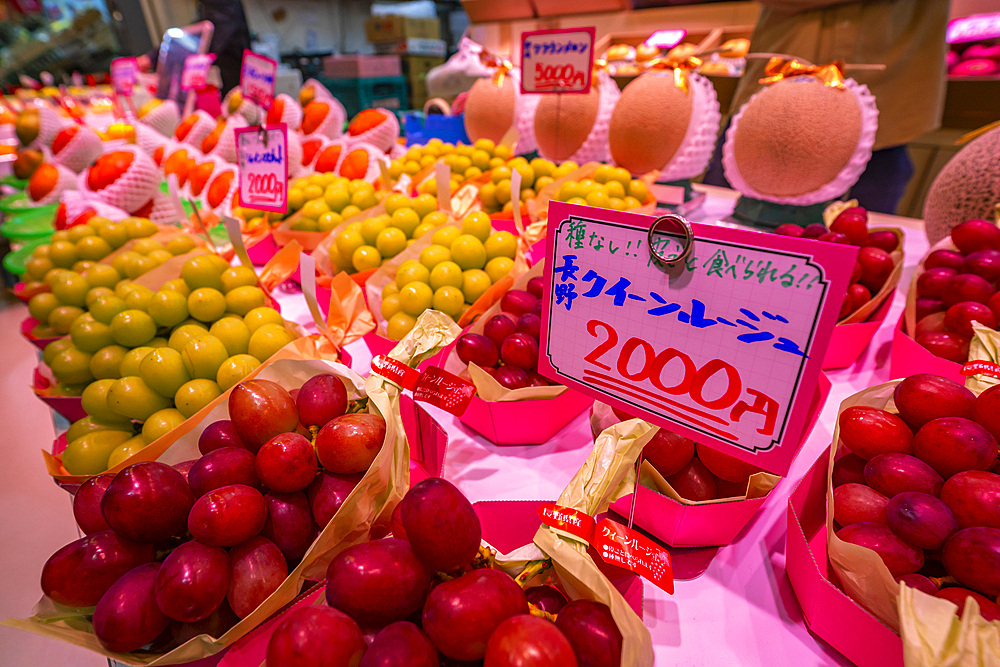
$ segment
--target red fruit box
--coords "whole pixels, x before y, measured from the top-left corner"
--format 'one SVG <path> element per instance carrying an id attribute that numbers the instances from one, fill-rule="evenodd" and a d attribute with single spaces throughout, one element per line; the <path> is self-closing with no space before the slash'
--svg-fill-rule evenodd
<path id="1" fill-rule="evenodd" d="M 33 379 L 32 388 L 36 395 L 50 408 L 68 420 L 72 423 L 87 416 L 87 414 L 82 407 L 82 399 L 78 396 L 54 396 L 49 394 L 50 388 L 56 384 L 51 378 L 51 372 L 46 365 L 40 363 L 35 369 Z"/>
<path id="2" fill-rule="evenodd" d="M 64 336 L 48 337 L 41 338 L 33 336 L 31 332 L 37 325 L 41 324 L 39 321 L 29 316 L 22 321 L 20 327 L 20 331 L 23 337 L 41 350 L 43 350 L 50 343 Z"/>
<path id="3" fill-rule="evenodd" d="M 786 544 L 786 572 L 801 606 L 805 620 L 810 630 L 860 667 L 904 667 L 902 644 L 899 636 L 844 593 L 836 584 L 837 578 L 827 558 L 827 479 L 830 451 L 827 447 L 789 496 Z"/>
<path id="4" fill-rule="evenodd" d="M 836 325 L 833 329 L 822 367 L 825 370 L 838 369 L 848 367 L 857 360 L 870 343 L 876 332 L 880 328 L 892 305 L 892 298 L 887 298 L 878 308 L 869 319 L 863 322 Z"/>
<path id="5" fill-rule="evenodd" d="M 264 265 L 276 254 L 279 248 L 272 235 L 268 233 L 259 238 L 255 243 L 246 247 L 249 258 L 254 265 Z"/>
<path id="6" fill-rule="evenodd" d="M 635 524 L 672 546 L 687 547 L 719 546 L 731 543 L 756 514 L 769 494 L 754 498 L 726 499 L 689 504 L 682 503 L 643 485 L 637 485 L 638 493 L 636 497 L 633 519 Z M 821 372 L 810 412 L 810 417 L 801 437 L 800 443 L 807 439 L 818 418 L 831 387 L 830 381 Z M 611 504 L 611 509 L 618 514 L 627 517 L 632 506 L 632 493 Z"/>
<path id="7" fill-rule="evenodd" d="M 891 378 L 901 378 L 920 373 L 936 374 L 964 385 L 965 377 L 961 373 L 962 364 L 938 357 L 919 344 L 909 335 L 904 330 L 906 315 L 904 314 L 898 321 L 894 331 L 890 362 Z"/>
<path id="8" fill-rule="evenodd" d="M 444 458 L 449 445 L 449 439 L 447 433 L 429 413 L 404 393 L 401 397 L 400 409 L 401 417 L 410 448 L 410 481 L 411 485 L 430 477 L 443 477 Z"/>

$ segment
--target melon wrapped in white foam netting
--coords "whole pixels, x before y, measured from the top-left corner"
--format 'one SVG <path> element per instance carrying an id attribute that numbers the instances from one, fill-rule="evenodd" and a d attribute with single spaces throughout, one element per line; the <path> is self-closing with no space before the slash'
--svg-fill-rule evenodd
<path id="1" fill-rule="evenodd" d="M 388 152 L 389 159 L 394 160 L 402 158 L 407 152 L 407 147 L 397 141 L 398 142 L 394 142 L 392 146 Z"/>
<path id="2" fill-rule="evenodd" d="M 235 167 L 218 156 L 206 155 L 199 159 L 194 169 L 190 171 L 188 178 L 185 184 L 180 190 L 191 197 L 200 200 L 207 189 L 208 184 L 216 174 L 225 169 Z M 206 172 L 208 173 L 207 177 L 203 177 Z"/>
<path id="3" fill-rule="evenodd" d="M 237 87 L 230 90 L 226 95 L 221 105 L 222 117 L 228 119 L 237 116 L 241 117 L 249 123 L 260 123 L 263 119 L 263 113 L 257 104 L 246 98 L 242 98 L 240 104 L 233 113 L 229 111 L 231 102 L 234 95 L 239 94 L 242 96 L 241 88 Z"/>
<path id="4" fill-rule="evenodd" d="M 324 137 L 309 136 L 307 137 L 296 131 L 303 153 L 301 160 L 302 169 L 300 174 L 311 173 L 316 159 L 325 144 L 329 141 L 335 141 Z"/>
<path id="5" fill-rule="evenodd" d="M 313 88 L 313 99 L 336 99 L 330 90 L 323 84 L 314 78 L 310 78 L 303 83 L 300 90 L 305 90 L 309 88 Z M 344 115 L 346 121 L 346 110 Z"/>
<path id="6" fill-rule="evenodd" d="M 692 94 L 692 105 L 691 116 L 685 136 L 671 160 L 662 168 L 659 180 L 668 181 L 693 178 L 704 172 L 712 157 L 717 140 L 721 118 L 720 107 L 717 94 L 710 80 L 697 73 L 689 75 L 689 89 Z"/>
<path id="7" fill-rule="evenodd" d="M 767 86 L 750 98 L 737 113 L 726 133 L 722 160 L 725 174 L 732 187 L 748 197 L 780 204 L 807 206 L 835 199 L 849 190 L 863 172 L 871 156 L 878 123 L 878 112 L 875 99 L 866 86 L 845 78 L 843 89 L 828 86 L 811 76 L 795 76 Z"/>
<path id="8" fill-rule="evenodd" d="M 153 206 L 147 218 L 160 225 L 178 223 L 181 219 L 181 212 L 179 212 L 172 198 L 167 193 L 157 192 L 153 199 Z"/>
<path id="9" fill-rule="evenodd" d="M 303 150 L 302 143 L 299 134 L 289 129 L 286 133 L 286 143 L 288 171 L 289 177 L 297 177 L 303 170 L 302 162 Z"/>
<path id="10" fill-rule="evenodd" d="M 239 175 L 235 165 L 227 165 L 215 171 L 201 194 L 200 200 L 202 208 L 210 209 L 220 215 L 231 215 L 234 204 L 234 198 L 239 188 Z M 223 189 L 222 185 L 227 185 Z"/>
<path id="11" fill-rule="evenodd" d="M 177 103 L 172 100 L 164 100 L 159 104 L 145 112 L 142 117 L 138 119 L 140 123 L 152 128 L 164 136 L 168 137 L 172 136 L 180 120 L 180 110 Z"/>
<path id="12" fill-rule="evenodd" d="M 311 163 L 310 168 L 313 173 L 337 173 L 343 159 L 349 150 L 349 148 L 355 144 L 342 137 L 337 139 L 325 139 L 322 143 Z"/>
<path id="13" fill-rule="evenodd" d="M 68 190 L 73 190 L 78 189 L 77 174 L 65 166 L 57 163 L 50 163 L 57 171 L 57 177 L 53 188 L 34 202 L 40 206 L 54 204 L 58 202 L 62 193 Z M 29 181 L 29 192 L 31 190 Z"/>
<path id="14" fill-rule="evenodd" d="M 65 145 L 61 147 L 58 153 L 53 154 L 53 161 L 65 166 L 75 173 L 80 173 L 90 165 L 103 151 L 101 139 L 93 130 L 85 126 L 77 126 L 77 130 Z"/>
<path id="15" fill-rule="evenodd" d="M 38 134 L 35 140 L 31 143 L 31 147 L 37 148 L 50 147 L 56 135 L 72 121 L 59 115 L 54 109 L 47 105 L 37 106 L 38 110 Z"/>
<path id="16" fill-rule="evenodd" d="M 151 158 L 138 146 L 124 146 L 114 152 L 127 152 L 132 154 L 133 158 L 128 168 L 107 186 L 98 190 L 91 190 L 89 186 L 89 174 L 93 166 L 80 174 L 80 189 L 92 193 L 109 204 L 130 212 L 134 212 L 150 201 L 157 191 L 162 180 L 161 172 Z"/>
<path id="17" fill-rule="evenodd" d="M 250 124 L 240 115 L 231 115 L 225 122 L 225 127 L 222 131 L 216 144 L 209 154 L 217 156 L 230 163 L 235 163 L 237 160 L 237 155 L 235 133 L 235 129 L 246 127 Z"/>
<path id="18" fill-rule="evenodd" d="M 300 128 L 306 137 L 322 136 L 333 139 L 343 136 L 343 127 L 347 117 L 347 113 L 340 101 L 333 97 L 318 97 L 303 108 L 303 118 Z M 326 110 L 322 118 L 316 126 L 312 127 L 311 112 L 319 107 L 313 105 L 324 105 Z M 306 133 L 306 129 L 312 130 Z"/>
<path id="19" fill-rule="evenodd" d="M 561 162 L 569 159 L 580 164 L 588 162 L 606 162 L 609 156 L 608 139 L 608 131 L 611 115 L 620 96 L 620 92 L 617 85 L 607 72 L 602 70 L 596 74 L 596 91 L 598 95 L 596 114 L 588 134 L 582 142 L 571 155 L 551 154 L 549 140 L 554 140 L 555 130 L 559 124 L 565 124 L 567 120 L 575 115 L 581 116 L 585 115 L 566 109 L 584 96 L 579 94 L 562 94 L 557 111 L 547 107 L 545 117 L 540 116 L 541 108 L 537 109 L 534 127 L 539 154 L 547 159 Z M 542 137 L 539 132 L 541 128 L 553 133 L 554 137 Z M 565 141 L 566 132 L 559 141 Z M 546 105 L 554 103 L 546 101 Z"/>
<path id="20" fill-rule="evenodd" d="M 516 105 L 516 126 L 519 136 L 516 148 L 517 153 L 523 155 L 536 151 L 538 147 L 534 130 L 535 114 L 542 97 L 538 94 L 524 94 L 518 93 L 517 97 L 518 101 Z"/>
<path id="21" fill-rule="evenodd" d="M 281 122 L 285 123 L 289 131 L 298 130 L 301 124 L 303 115 L 302 108 L 297 100 L 286 94 L 282 93 L 276 96 L 272 107 L 268 114 L 267 121 L 269 125 Z M 275 112 L 280 102 L 281 110 L 280 116 Z"/>
<path id="22" fill-rule="evenodd" d="M 381 172 L 378 161 L 385 158 L 385 152 L 376 146 L 361 142 L 353 142 L 343 150 L 336 172 L 339 175 L 351 179 L 361 179 L 374 184 L 380 176 Z M 363 176 L 359 168 L 359 163 L 352 155 L 362 152 L 366 154 L 367 162 Z"/>
<path id="23" fill-rule="evenodd" d="M 96 215 L 116 222 L 130 216 L 128 212 L 107 203 L 90 193 L 83 192 L 79 190 L 65 190 L 60 197 L 60 203 L 64 208 L 66 224 L 71 224 L 75 219 L 89 210 L 93 210 Z"/>
<path id="24" fill-rule="evenodd" d="M 360 112 L 353 120 L 348 129 L 351 141 L 365 143 L 374 146 L 382 152 L 388 151 L 400 136 L 400 129 L 397 117 L 391 110 L 383 108 L 376 108 Z M 353 126 L 362 114 L 371 115 L 375 111 L 383 116 L 383 120 L 369 129 L 355 133 Z"/>
<path id="25" fill-rule="evenodd" d="M 172 141 L 168 136 L 165 136 L 153 128 L 138 122 L 135 127 L 137 145 L 141 148 L 148 154 L 152 155 L 158 147 Z"/>
<path id="26" fill-rule="evenodd" d="M 189 143 L 196 146 L 200 146 L 203 139 L 216 127 L 216 121 L 206 112 L 202 110 L 198 110 L 183 120 L 182 120 L 175 130 L 174 137 L 175 140 Z"/>

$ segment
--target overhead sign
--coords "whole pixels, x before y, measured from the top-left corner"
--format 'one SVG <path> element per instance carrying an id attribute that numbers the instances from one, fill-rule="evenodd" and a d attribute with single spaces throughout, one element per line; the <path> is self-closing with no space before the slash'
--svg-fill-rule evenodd
<path id="1" fill-rule="evenodd" d="M 542 30 L 522 33 L 521 64 L 521 93 L 585 93 L 590 91 L 594 57 L 595 28 L 581 28 Z"/>

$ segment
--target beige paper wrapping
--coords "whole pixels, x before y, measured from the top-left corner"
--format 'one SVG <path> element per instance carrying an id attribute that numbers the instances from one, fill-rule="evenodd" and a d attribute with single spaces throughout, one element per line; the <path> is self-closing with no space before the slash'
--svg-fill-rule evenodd
<path id="1" fill-rule="evenodd" d="M 995 667 L 1000 664 L 1000 621 L 987 622 L 980 614 L 978 604 L 971 597 L 966 599 L 962 619 L 955 614 L 956 606 L 949 601 L 930 596 L 904 584 L 900 586 L 899 606 L 904 663 L 908 667 Z"/>
<path id="2" fill-rule="evenodd" d="M 924 271 L 924 263 L 931 252 L 941 249 L 957 250 L 949 236 L 930 247 L 926 255 L 921 259 L 914 272 L 908 289 L 904 313 L 904 332 L 912 338 L 914 337 L 916 322 L 916 307 L 915 303 L 917 296 L 917 282 L 919 277 Z"/>
<path id="3" fill-rule="evenodd" d="M 623 638 L 621 666 L 626 667 L 651 667 L 655 660 L 650 633 L 641 620 L 599 569 L 588 553 L 586 544 L 562 532 L 543 525 L 534 536 L 533 543 L 506 556 L 497 556 L 497 563 L 513 574 L 520 572 L 528 561 L 548 556 L 552 562 L 552 575 L 570 599 L 588 599 L 607 604 Z M 617 424 L 600 434 L 590 455 L 556 502 L 560 505 L 595 516 L 607 510 L 611 502 L 633 491 L 635 479 L 634 466 L 639 454 L 654 432 L 646 423 L 636 419 Z"/>
<path id="4" fill-rule="evenodd" d="M 365 380 L 342 364 L 330 360 L 301 358 L 294 347 L 299 339 L 280 351 L 266 364 L 261 366 L 252 376 L 273 381 L 289 389 L 301 386 L 307 379 L 321 373 L 331 373 L 341 378 L 347 388 L 349 401 L 368 396 L 368 411 L 386 420 L 386 437 L 382 448 L 367 472 L 285 581 L 255 610 L 219 638 L 199 635 L 171 652 L 160 655 L 142 652 L 123 654 L 109 652 L 102 647 L 82 611 L 59 607 L 44 596 L 29 619 L 8 619 L 3 624 L 85 648 L 128 665 L 166 665 L 181 664 L 213 655 L 242 637 L 294 600 L 301 590 L 304 582 L 322 580 L 333 557 L 345 548 L 369 539 L 373 526 L 388 530 L 392 511 L 409 486 L 409 449 L 400 417 L 399 404 L 400 388 L 374 374 Z M 429 311 L 419 318 L 417 325 L 389 355 L 414 367 L 451 341 L 458 329 L 440 313 Z M 206 426 L 228 416 L 228 394 L 146 449 L 170 439 L 155 459 L 171 465 L 199 457 L 198 438 Z"/>

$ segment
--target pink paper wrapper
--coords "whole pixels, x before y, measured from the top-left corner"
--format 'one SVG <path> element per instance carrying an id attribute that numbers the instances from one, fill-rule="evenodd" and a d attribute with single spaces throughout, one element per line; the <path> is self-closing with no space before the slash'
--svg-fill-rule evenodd
<path id="1" fill-rule="evenodd" d="M 827 557 L 827 476 L 830 454 L 828 446 L 789 496 L 786 543 L 786 571 L 802 610 L 807 626 L 817 635 L 859 667 L 904 667 L 901 638 L 850 598 L 834 584 L 835 577 Z"/>
<path id="2" fill-rule="evenodd" d="M 888 298 L 883 303 L 867 321 L 849 324 L 839 324 L 834 327 L 822 367 L 824 370 L 844 368 L 849 366 L 855 362 L 866 348 L 883 322 L 891 306 L 892 299 Z"/>
<path id="3" fill-rule="evenodd" d="M 20 329 L 22 336 L 42 351 L 50 343 L 63 337 L 62 336 L 39 338 L 32 336 L 30 331 L 41 322 L 29 316 L 21 322 Z"/>
<path id="4" fill-rule="evenodd" d="M 751 499 L 736 499 L 692 505 L 686 505 L 641 485 L 637 485 L 638 492 L 633 519 L 635 524 L 671 546 L 688 547 L 720 546 L 730 544 L 751 520 L 768 496 Z M 809 422 L 803 432 L 801 442 L 807 439 L 818 418 L 831 387 L 830 381 L 821 373 L 811 409 Z M 624 517 L 628 517 L 632 504 L 632 493 L 611 504 L 611 510 Z M 782 445 L 798 449 L 799 443 Z"/>
<path id="5" fill-rule="evenodd" d="M 80 397 L 51 396 L 42 396 L 35 394 L 50 408 L 64 417 L 72 423 L 87 416 L 87 414 L 82 407 L 82 401 Z M 34 375 L 33 390 L 37 390 L 46 386 L 49 381 L 46 379 L 40 370 L 45 365 L 41 364 L 36 369 Z"/>
<path id="6" fill-rule="evenodd" d="M 902 378 L 919 373 L 927 373 L 939 375 L 963 385 L 966 378 L 960 372 L 962 365 L 936 356 L 924 348 L 903 331 L 904 316 L 901 316 L 894 330 L 891 352 L 891 378 Z"/>
<path id="7" fill-rule="evenodd" d="M 267 234 L 263 238 L 253 245 L 247 248 L 247 252 L 251 262 L 255 265 L 264 265 L 277 253 L 278 247 L 271 234 Z"/>

